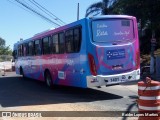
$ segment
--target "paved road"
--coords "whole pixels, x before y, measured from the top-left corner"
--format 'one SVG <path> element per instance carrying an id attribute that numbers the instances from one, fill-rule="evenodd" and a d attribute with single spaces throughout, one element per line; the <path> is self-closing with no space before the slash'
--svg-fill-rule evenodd
<path id="1" fill-rule="evenodd" d="M 15 73 L 11 72 L 6 74 L 6 76 L 0 76 L 0 111 L 31 111 L 29 110 L 36 111 L 137 111 L 137 107 L 135 101 L 138 97 L 137 96 L 137 86 L 135 82 L 130 83 L 126 84 L 111 86 L 99 88 L 85 89 L 69 87 L 56 86 L 52 89 L 48 88 L 43 82 L 41 82 L 34 80 L 28 79 L 24 79 L 20 76 L 15 75 Z M 118 119 L 122 119 L 124 120 L 128 119 L 134 119 L 132 118 L 124 118 L 122 117 Z M 115 112 L 115 113 L 112 112 L 108 114 L 119 114 Z M 118 118 L 111 118 L 112 120 Z M 105 117 L 104 116 L 104 120 L 107 118 Z M 95 118 L 89 118 L 92 119 L 97 119 Z M 92 113 L 90 114 L 94 114 L 96 113 Z"/>

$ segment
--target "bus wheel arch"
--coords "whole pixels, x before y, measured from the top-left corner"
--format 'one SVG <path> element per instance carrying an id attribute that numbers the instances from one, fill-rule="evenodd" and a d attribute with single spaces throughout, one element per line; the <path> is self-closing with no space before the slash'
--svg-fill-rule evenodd
<path id="1" fill-rule="evenodd" d="M 53 87 L 53 82 L 51 74 L 49 70 L 47 68 L 44 72 L 44 78 L 47 86 L 49 87 Z"/>

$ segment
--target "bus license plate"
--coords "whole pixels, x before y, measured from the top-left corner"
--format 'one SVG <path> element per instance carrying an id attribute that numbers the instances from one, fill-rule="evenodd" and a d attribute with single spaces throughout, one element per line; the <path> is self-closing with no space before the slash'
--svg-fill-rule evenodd
<path id="1" fill-rule="evenodd" d="M 110 81 L 113 82 L 119 82 L 119 78 L 111 78 Z"/>

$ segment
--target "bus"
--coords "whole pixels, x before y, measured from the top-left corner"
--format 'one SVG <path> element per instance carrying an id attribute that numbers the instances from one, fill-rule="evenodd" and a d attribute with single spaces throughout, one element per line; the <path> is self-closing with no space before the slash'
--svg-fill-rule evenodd
<path id="1" fill-rule="evenodd" d="M 84 18 L 75 22 L 50 30 L 39 33 L 28 39 L 19 41 L 14 44 L 14 51 L 15 65 L 16 73 L 28 78 L 43 81 L 50 87 L 54 85 L 59 85 L 79 87 L 84 88 L 105 86 L 117 84 L 124 82 L 134 81 L 140 79 L 140 57 L 139 44 L 137 23 L 135 17 L 126 15 L 105 15 L 96 17 Z"/>

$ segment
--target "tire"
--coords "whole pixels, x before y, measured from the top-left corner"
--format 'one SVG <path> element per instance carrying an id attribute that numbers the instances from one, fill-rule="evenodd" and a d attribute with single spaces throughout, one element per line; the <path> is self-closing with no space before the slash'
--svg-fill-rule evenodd
<path id="1" fill-rule="evenodd" d="M 20 68 L 20 76 L 21 74 L 24 79 L 25 77 L 25 76 L 22 68 Z"/>
<path id="2" fill-rule="evenodd" d="M 45 71 L 45 81 L 47 86 L 51 88 L 53 87 L 53 83 L 51 75 L 48 70 L 46 73 Z"/>

